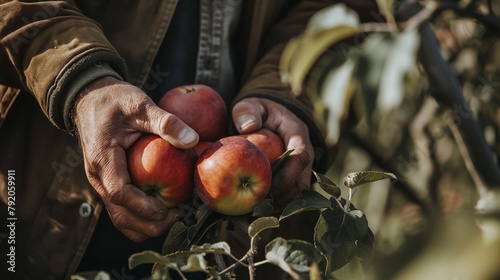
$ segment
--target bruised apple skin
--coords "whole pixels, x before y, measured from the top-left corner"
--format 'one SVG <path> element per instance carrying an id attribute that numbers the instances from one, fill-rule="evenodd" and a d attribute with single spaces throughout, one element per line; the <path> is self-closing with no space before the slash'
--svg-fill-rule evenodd
<path id="1" fill-rule="evenodd" d="M 228 114 L 227 109 L 223 100 L 215 90 L 207 86 L 198 84 L 186 85 L 177 87 L 170 90 L 160 99 L 158 106 L 164 110 L 178 117 L 198 133 L 200 141 L 216 141 L 226 136 L 228 125 Z"/>
<path id="2" fill-rule="evenodd" d="M 194 179 L 195 189 L 202 200 L 210 208 L 220 213 L 227 215 L 241 215 L 249 213 L 254 209 L 256 205 L 266 197 L 269 191 L 271 183 L 272 175 L 270 163 L 262 151 L 249 141 L 239 136 L 232 136 L 223 138 L 215 142 L 204 150 L 198 159 L 195 170 Z"/>
<path id="3" fill-rule="evenodd" d="M 193 149 L 185 150 L 178 149 L 165 140 L 158 136 L 154 135 L 146 135 L 139 138 L 127 152 L 128 167 L 132 182 L 136 186 L 140 188 L 147 194 L 155 197 L 162 201 L 168 208 L 173 208 L 189 199 L 193 193 L 193 174 L 197 158 L 197 154 Z"/>
<path id="4" fill-rule="evenodd" d="M 264 128 L 259 130 L 248 134 L 239 135 L 248 140 L 254 144 L 264 152 L 270 163 L 271 163 L 282 155 L 285 151 L 285 147 L 283 141 L 280 136 L 268 129 Z"/>

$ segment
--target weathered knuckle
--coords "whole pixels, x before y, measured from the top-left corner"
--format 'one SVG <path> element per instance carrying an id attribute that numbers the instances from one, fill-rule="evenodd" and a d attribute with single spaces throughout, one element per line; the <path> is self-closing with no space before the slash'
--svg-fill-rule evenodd
<path id="1" fill-rule="evenodd" d="M 108 189 L 108 198 L 110 203 L 118 205 L 122 205 L 124 202 L 124 193 L 117 188 L 113 188 L 115 187 Z"/>
<path id="2" fill-rule="evenodd" d="M 158 123 L 159 127 L 158 127 L 160 132 L 161 131 L 168 134 L 169 132 L 174 131 L 180 126 L 182 125 L 182 123 L 180 119 L 174 115 L 169 113 L 168 114 L 164 114 L 160 119 Z"/>
<path id="3" fill-rule="evenodd" d="M 148 99 L 144 98 L 140 98 L 138 99 L 133 95 L 128 98 L 125 98 L 123 104 L 125 104 L 125 107 L 121 110 L 126 113 L 124 114 L 129 114 L 133 116 L 143 116 L 148 111 L 151 106 L 151 102 Z"/>
<path id="4" fill-rule="evenodd" d="M 138 216 L 148 218 L 153 216 L 153 214 L 149 207 L 148 207 L 144 205 L 137 209 L 136 208 L 136 213 Z"/>
<path id="5" fill-rule="evenodd" d="M 123 212 L 115 212 L 113 216 L 112 217 L 113 224 L 114 224 L 116 228 L 120 229 L 124 229 L 128 228 L 129 224 L 129 221 Z"/>

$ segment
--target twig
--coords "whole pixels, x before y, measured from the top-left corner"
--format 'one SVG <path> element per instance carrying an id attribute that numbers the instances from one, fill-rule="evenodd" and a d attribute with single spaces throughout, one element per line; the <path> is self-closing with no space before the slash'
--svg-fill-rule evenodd
<path id="1" fill-rule="evenodd" d="M 436 165 L 434 161 L 435 155 L 433 148 L 432 137 L 429 137 L 427 126 L 432 119 L 439 108 L 437 103 L 433 97 L 427 97 L 419 111 L 415 116 L 409 126 L 409 131 L 415 146 L 421 152 L 417 153 L 417 159 L 420 163 L 421 168 L 423 175 L 428 183 L 428 187 L 431 199 L 436 203 L 436 189 L 434 180 L 436 171 Z"/>
<path id="2" fill-rule="evenodd" d="M 459 129 L 456 124 L 453 120 L 453 117 L 445 117 L 446 120 L 452 134 L 457 144 L 459 150 L 465 163 L 467 169 L 470 174 L 472 179 L 478 190 L 481 197 L 486 193 L 488 188 L 486 184 L 479 174 L 477 170 L 472 161 L 470 153 Z M 445 115 L 452 116 L 453 114 L 452 110 L 448 109 L 445 113 Z"/>
<path id="3" fill-rule="evenodd" d="M 249 278 L 250 280 L 254 280 L 255 273 L 253 261 L 253 258 L 257 251 L 259 237 L 258 235 L 256 236 L 251 238 L 251 244 L 249 252 L 247 253 L 248 255 L 248 264 Z"/>
<path id="4" fill-rule="evenodd" d="M 410 30 L 414 30 L 416 29 L 425 22 L 429 20 L 434 15 L 437 10 L 440 4 L 436 1 L 429 1 L 423 9 L 403 23 L 403 27 L 402 29 L 406 31 Z"/>
<path id="5" fill-rule="evenodd" d="M 257 267 L 261 265 L 269 263 L 269 261 L 267 260 L 262 260 L 262 261 L 255 263 L 254 262 L 254 267 Z"/>
<path id="6" fill-rule="evenodd" d="M 479 21 L 485 25 L 496 30 L 500 30 L 500 18 L 494 15 L 495 14 L 490 15 L 486 15 L 472 10 L 471 9 L 459 7 L 456 3 L 447 1 L 440 2 L 438 10 L 435 12 L 439 12 L 445 10 L 453 10 L 457 15 L 469 18 L 473 18 Z"/>
<path id="7" fill-rule="evenodd" d="M 375 151 L 371 145 L 354 132 L 349 134 L 349 142 L 350 142 L 367 152 L 375 164 L 381 168 L 395 174 L 399 179 L 404 177 L 397 171 L 398 169 L 390 163 L 383 157 Z M 396 188 L 403 193 L 404 196 L 410 201 L 418 205 L 422 208 L 424 213 L 430 213 L 431 208 L 430 205 L 422 200 L 404 180 L 398 180 L 394 186 Z"/>
<path id="8" fill-rule="evenodd" d="M 448 64 L 442 57 L 435 35 L 428 23 L 424 22 L 419 30 L 421 39 L 421 45 L 419 51 L 419 57 L 423 67 L 429 78 L 432 92 L 437 101 L 446 108 L 452 110 L 454 120 L 460 123 L 459 128 L 471 162 L 474 166 L 479 176 L 483 179 L 487 188 L 500 188 L 500 171 L 485 140 L 482 132 L 478 124 L 475 120 L 469 107 L 463 95 L 461 85 Z M 407 3 L 407 1 L 403 1 L 404 8 L 400 14 L 403 20 L 408 19 L 419 12 L 422 8 L 416 3 Z"/>
<path id="9" fill-rule="evenodd" d="M 182 278 L 184 280 L 188 280 L 183 273 L 179 268 L 178 266 L 177 268 L 177 265 L 172 266 L 174 267 L 174 268 L 179 274 Z"/>
<path id="10" fill-rule="evenodd" d="M 214 257 L 217 264 L 222 270 L 226 269 L 227 267 L 226 263 L 222 254 L 215 254 L 215 256 Z"/>
<path id="11" fill-rule="evenodd" d="M 225 269 L 220 272 L 219 271 L 219 275 L 223 275 L 229 272 L 234 270 L 238 265 L 242 265 L 246 266 L 248 265 L 242 262 L 248 258 L 248 253 L 242 257 L 242 258 Z M 208 279 L 210 280 L 213 279 L 212 277 Z"/>

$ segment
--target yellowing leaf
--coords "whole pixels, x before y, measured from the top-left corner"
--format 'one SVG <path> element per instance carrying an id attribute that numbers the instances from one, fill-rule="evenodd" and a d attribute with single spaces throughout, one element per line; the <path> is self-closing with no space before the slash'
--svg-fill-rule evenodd
<path id="1" fill-rule="evenodd" d="M 251 223 L 248 228 L 248 232 L 249 236 L 253 238 L 255 237 L 261 232 L 266 229 L 279 227 L 279 221 L 277 218 L 273 217 L 261 217 Z"/>
<path id="2" fill-rule="evenodd" d="M 351 36 L 352 36 L 358 32 L 358 28 L 352 26 L 344 25 L 342 26 L 337 26 L 330 29 L 321 31 L 309 36 L 301 38 L 301 40 L 294 53 L 293 60 L 291 61 L 289 69 L 290 83 L 292 90 L 295 94 L 299 94 L 302 90 L 302 85 L 308 73 L 310 72 L 311 68 L 318 59 L 331 45 Z"/>
<path id="3" fill-rule="evenodd" d="M 311 68 L 321 55 L 332 45 L 348 37 L 355 35 L 359 30 L 359 19 L 357 15 L 354 11 L 343 4 L 337 4 L 324 9 L 316 13 L 310 20 L 303 35 L 297 38 L 290 40 L 283 52 L 280 63 L 280 69 L 283 81 L 290 83 L 292 90 L 295 94 L 299 94 L 302 90 L 302 85 Z"/>
<path id="4" fill-rule="evenodd" d="M 339 198 L 341 194 L 341 192 L 340 188 L 336 186 L 336 184 L 331 181 L 328 177 L 322 174 L 318 173 L 313 170 L 314 171 L 312 171 L 318 182 L 318 183 L 323 190 L 329 194 L 337 198 Z"/>
<path id="5" fill-rule="evenodd" d="M 188 257 L 186 265 L 185 265 L 179 268 L 183 271 L 190 272 L 200 271 L 207 272 L 207 262 L 204 257 L 203 254 L 193 254 Z"/>
<path id="6" fill-rule="evenodd" d="M 353 172 L 346 175 L 343 182 L 345 186 L 352 189 L 360 185 L 365 183 L 372 182 L 384 179 L 397 179 L 397 178 L 394 174 L 390 173 L 373 171 L 359 171 L 357 172 Z"/>

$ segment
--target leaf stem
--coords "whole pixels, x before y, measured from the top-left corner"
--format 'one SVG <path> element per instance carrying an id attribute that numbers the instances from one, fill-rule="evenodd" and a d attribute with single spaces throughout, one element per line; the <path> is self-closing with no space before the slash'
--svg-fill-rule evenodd
<path id="1" fill-rule="evenodd" d="M 259 262 L 253 264 L 255 268 L 256 267 L 270 262 L 267 260 L 263 260 Z"/>
<path id="2" fill-rule="evenodd" d="M 173 266 L 175 269 L 179 274 L 182 278 L 184 280 L 188 280 L 186 277 L 177 265 L 173 265 Z"/>
<path id="3" fill-rule="evenodd" d="M 424 8 L 406 21 L 404 24 L 403 30 L 407 31 L 410 30 L 415 30 L 419 28 L 422 24 L 431 18 L 438 9 L 440 4 L 436 1 L 430 1 L 428 2 L 427 2 Z"/>
<path id="4" fill-rule="evenodd" d="M 350 204 L 352 197 L 352 188 L 349 188 L 348 190 L 348 194 L 346 198 L 346 202 L 344 210 L 344 212 L 348 212 L 350 208 Z"/>
<path id="5" fill-rule="evenodd" d="M 247 266 L 247 264 L 243 263 L 244 260 L 248 258 L 248 253 L 247 253 L 239 260 L 231 265 L 220 272 L 219 271 L 219 275 L 223 275 L 235 269 L 238 265 L 242 265 Z M 209 280 L 213 279 L 213 277 L 212 277 L 207 280 Z"/>

